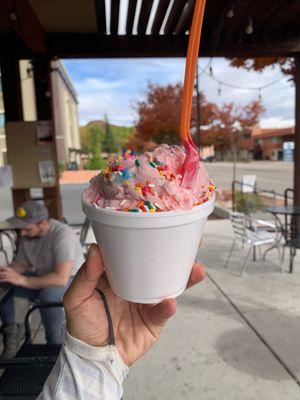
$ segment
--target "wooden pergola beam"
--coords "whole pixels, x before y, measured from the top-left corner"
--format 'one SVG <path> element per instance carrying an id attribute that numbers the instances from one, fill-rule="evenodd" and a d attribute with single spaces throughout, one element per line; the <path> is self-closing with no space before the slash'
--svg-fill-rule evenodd
<path id="1" fill-rule="evenodd" d="M 179 21 L 183 11 L 187 2 L 187 0 L 175 0 L 172 7 L 170 14 L 165 27 L 164 32 L 166 35 L 170 35 L 174 33 L 176 27 Z"/>
<path id="2" fill-rule="evenodd" d="M 104 34 L 104 36 L 107 32 L 106 20 L 105 7 L 105 0 L 94 0 L 95 8 L 95 13 L 97 25 L 97 29 L 99 34 Z"/>
<path id="3" fill-rule="evenodd" d="M 146 32 L 147 27 L 149 19 L 149 18 L 153 4 L 153 0 L 143 0 L 142 3 L 139 17 L 138 26 L 138 34 L 144 35 Z"/>
<path id="4" fill-rule="evenodd" d="M 0 11 L 8 16 L 10 23 L 11 27 L 16 33 L 24 42 L 27 47 L 33 52 L 36 53 L 45 54 L 47 50 L 46 46 L 45 33 L 43 28 L 40 22 L 34 12 L 28 0 L 0 0 Z"/>
<path id="5" fill-rule="evenodd" d="M 160 0 L 153 23 L 151 33 L 154 35 L 158 35 L 160 31 L 161 27 L 165 17 L 166 12 L 170 3 L 170 0 Z"/>
<path id="6" fill-rule="evenodd" d="M 116 44 L 115 37 L 109 36 L 100 36 L 97 34 L 67 34 L 53 33 L 46 36 L 49 50 L 49 56 L 63 58 L 89 58 L 106 57 L 110 58 L 135 57 L 185 57 L 187 49 L 188 35 L 152 36 L 119 36 L 117 41 L 118 45 L 116 50 Z M 206 38 L 204 33 L 200 55 L 203 57 L 258 57 L 262 56 L 266 57 L 281 56 L 291 57 L 300 53 L 300 34 L 290 34 L 290 37 L 276 37 L 276 35 L 267 35 L 263 38 L 254 36 L 250 38 L 238 37 L 232 37 L 228 35 L 220 40 L 216 49 L 208 46 L 209 38 Z M 17 56 L 22 57 L 30 57 L 31 54 L 20 42 L 16 43 L 15 39 L 6 35 L 0 35 L 1 56 L 5 57 L 6 52 L 10 50 L 13 45 Z"/>
<path id="7" fill-rule="evenodd" d="M 111 0 L 111 10 L 110 29 L 111 35 L 117 35 L 118 33 L 119 15 L 120 0 Z"/>
<path id="8" fill-rule="evenodd" d="M 126 26 L 126 31 L 128 35 L 130 35 L 132 34 L 134 21 L 135 15 L 136 10 L 137 0 L 130 0 L 128 4 L 128 8 Z"/>

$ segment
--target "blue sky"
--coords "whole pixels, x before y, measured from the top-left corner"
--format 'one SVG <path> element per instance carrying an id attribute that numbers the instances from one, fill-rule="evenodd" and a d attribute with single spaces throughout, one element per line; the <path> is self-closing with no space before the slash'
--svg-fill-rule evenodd
<path id="1" fill-rule="evenodd" d="M 148 81 L 165 85 L 169 83 L 183 82 L 185 60 L 181 58 L 165 59 L 112 59 L 90 60 L 64 60 L 64 64 L 71 78 L 78 95 L 79 105 L 79 116 L 80 124 L 84 124 L 93 119 L 102 119 L 105 112 L 107 113 L 111 123 L 122 125 L 132 125 L 136 117 L 133 106 L 136 101 L 144 98 Z M 286 78 L 278 83 L 262 91 L 262 101 L 266 111 L 261 120 L 261 126 L 266 127 L 291 126 L 294 122 L 294 88 Z M 228 61 L 224 59 L 214 59 L 212 62 L 213 76 L 224 82 L 244 87 L 258 87 L 263 86 L 282 77 L 280 70 L 276 68 L 269 68 L 262 73 L 250 72 L 233 68 L 228 65 Z M 218 85 L 205 72 L 200 79 L 200 87 L 209 101 L 219 104 L 230 102 L 241 105 L 258 98 L 258 91 L 239 90 L 222 86 L 221 95 L 218 95 Z M 209 59 L 201 58 L 199 66 L 203 68 L 209 63 Z"/>

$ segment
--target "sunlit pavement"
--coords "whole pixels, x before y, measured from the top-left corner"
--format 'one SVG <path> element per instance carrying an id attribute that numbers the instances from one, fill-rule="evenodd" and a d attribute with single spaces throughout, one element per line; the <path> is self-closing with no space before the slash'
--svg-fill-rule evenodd
<path id="1" fill-rule="evenodd" d="M 276 253 L 269 253 L 267 262 L 249 262 L 247 271 L 241 279 L 238 273 L 245 251 L 236 251 L 227 270 L 223 268 L 232 238 L 230 223 L 226 220 L 208 221 L 204 241 L 197 258 L 207 266 L 207 277 L 205 281 L 187 292 L 178 299 L 178 313 L 169 323 L 161 339 L 144 358 L 131 368 L 131 372 L 125 384 L 125 399 L 136 400 L 172 399 L 207 400 L 245 400 L 260 399 L 267 400 L 300 399 L 300 394 L 300 354 L 300 255 L 295 262 L 295 272 L 291 275 L 286 272 L 280 273 L 277 264 Z M 287 259 L 284 266 L 287 270 Z"/>

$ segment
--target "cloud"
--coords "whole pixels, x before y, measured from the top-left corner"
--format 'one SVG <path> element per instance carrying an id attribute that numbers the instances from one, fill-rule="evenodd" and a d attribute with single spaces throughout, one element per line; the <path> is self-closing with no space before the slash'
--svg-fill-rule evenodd
<path id="1" fill-rule="evenodd" d="M 107 112 L 112 123 L 130 125 L 134 122 L 136 117 L 132 105 L 146 94 L 148 81 L 164 85 L 171 83 L 183 82 L 184 76 L 185 60 L 181 58 L 150 58 L 148 59 L 112 59 L 90 60 L 65 60 L 64 64 L 78 93 L 79 105 L 79 115 L 80 123 L 85 123 L 92 119 L 99 119 Z M 262 101 L 267 111 L 262 118 L 261 123 L 265 125 L 286 126 L 294 123 L 294 89 L 287 79 L 283 79 L 275 85 L 262 90 Z M 281 71 L 277 68 L 268 68 L 262 73 L 233 68 L 229 66 L 228 60 L 218 58 L 212 61 L 213 77 L 226 83 L 245 88 L 259 88 L 282 77 Z M 200 73 L 200 90 L 204 92 L 208 100 L 214 102 L 219 105 L 230 102 L 243 105 L 258 98 L 259 90 L 242 90 L 221 85 L 221 95 L 218 94 L 219 85 L 204 73 Z M 208 59 L 200 59 L 199 64 L 200 68 L 208 67 L 212 62 Z"/>

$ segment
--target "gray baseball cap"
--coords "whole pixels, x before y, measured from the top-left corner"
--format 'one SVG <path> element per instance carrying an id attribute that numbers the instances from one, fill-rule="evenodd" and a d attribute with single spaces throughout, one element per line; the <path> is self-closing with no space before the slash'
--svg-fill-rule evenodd
<path id="1" fill-rule="evenodd" d="M 13 228 L 18 229 L 26 228 L 30 224 L 34 223 L 38 223 L 49 218 L 49 213 L 47 208 L 42 204 L 36 201 L 30 201 L 30 200 L 23 203 L 18 208 L 14 217 L 7 219 L 7 221 Z"/>

